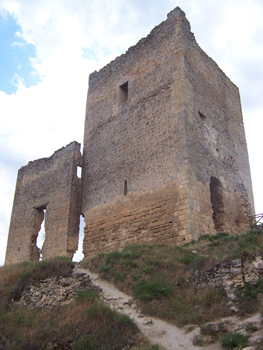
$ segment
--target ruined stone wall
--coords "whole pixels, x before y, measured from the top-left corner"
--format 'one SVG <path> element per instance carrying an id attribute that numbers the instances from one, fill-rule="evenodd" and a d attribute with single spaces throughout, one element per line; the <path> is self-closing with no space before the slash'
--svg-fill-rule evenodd
<path id="1" fill-rule="evenodd" d="M 153 242 L 158 243 L 181 244 L 197 238 L 202 234 L 210 234 L 224 230 L 235 232 L 247 226 L 247 215 L 253 213 L 253 200 L 245 137 L 238 90 L 211 59 L 199 48 L 191 31 L 189 23 L 181 9 L 177 8 L 168 15 L 167 20 L 152 30 L 149 35 L 101 70 L 90 75 L 85 126 L 82 210 L 86 221 L 84 244 L 84 256 L 91 256 L 98 252 L 119 249 L 127 245 Z"/>
<path id="2" fill-rule="evenodd" d="M 9 232 L 5 264 L 15 263 L 27 260 L 39 260 L 39 252 L 36 246 L 36 241 L 44 216 L 44 210 L 46 211 L 45 224 L 45 239 L 42 251 L 44 260 L 56 256 L 67 256 L 71 258 L 77 249 L 78 243 L 79 223 L 81 200 L 81 180 L 77 176 L 77 166 L 82 166 L 82 157 L 80 153 L 80 144 L 74 142 L 57 151 L 49 158 L 45 158 L 34 161 L 21 168 L 18 173 L 17 182 Z"/>

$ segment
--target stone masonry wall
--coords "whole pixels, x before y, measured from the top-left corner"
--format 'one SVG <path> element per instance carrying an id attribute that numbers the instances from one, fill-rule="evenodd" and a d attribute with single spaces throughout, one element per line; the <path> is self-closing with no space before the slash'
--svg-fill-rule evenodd
<path id="1" fill-rule="evenodd" d="M 239 94 L 237 87 L 227 78 L 214 61 L 203 52 L 197 44 L 184 13 L 177 8 L 168 14 L 168 18 L 132 47 L 123 55 L 117 58 L 99 71 L 90 75 L 85 125 L 83 158 L 84 156 L 82 210 L 86 221 L 84 244 L 84 255 L 89 256 L 101 251 L 107 251 L 136 243 L 158 243 L 181 244 L 197 238 L 202 234 L 211 234 L 226 230 L 233 233 L 245 231 L 248 227 L 248 215 L 254 213 L 252 189 Z M 159 212 L 161 203 L 170 203 L 168 212 Z M 154 210 L 159 215 L 158 219 L 148 213 Z M 163 236 L 162 231 L 166 224 L 169 229 Z M 154 222 L 163 222 L 158 226 L 154 227 Z"/>
<path id="2" fill-rule="evenodd" d="M 112 204 L 107 204 L 100 206 L 99 210 L 96 208 L 90 210 L 85 221 L 89 223 L 86 229 L 86 238 L 84 241 L 83 251 L 92 256 L 100 252 L 121 250 L 125 246 L 140 244 L 180 244 L 185 243 L 186 236 L 184 232 L 184 228 L 183 223 L 185 219 L 186 215 L 187 204 L 182 204 L 186 202 L 187 194 L 186 189 L 175 190 L 176 186 L 172 183 L 162 190 L 158 190 L 142 195 L 131 193 Z"/>
<path id="3" fill-rule="evenodd" d="M 79 223 L 81 200 L 81 180 L 77 176 L 77 165 L 82 166 L 82 157 L 80 153 L 80 144 L 74 142 L 57 151 L 49 158 L 40 159 L 30 163 L 19 170 L 9 232 L 5 264 L 16 263 L 27 260 L 39 260 L 39 253 L 36 243 L 37 238 L 44 216 L 44 210 L 46 210 L 45 225 L 45 241 L 42 249 L 43 259 L 50 258 L 56 256 L 67 256 L 71 258 L 77 249 L 78 243 Z"/>
<path id="4" fill-rule="evenodd" d="M 197 213 L 195 222 L 199 221 L 199 229 L 202 234 L 211 234 L 212 225 L 218 231 L 223 231 L 235 233 L 244 233 L 249 229 L 248 216 L 254 214 L 253 195 L 247 148 L 239 94 L 239 90 L 219 68 L 215 62 L 203 52 L 195 42 L 184 36 L 184 62 L 186 89 L 189 102 L 187 107 L 188 115 L 186 119 L 187 155 L 191 171 L 191 176 L 195 181 L 194 187 L 199 195 L 193 195 L 193 201 L 198 199 L 201 210 Z M 214 198 L 220 194 L 222 200 L 217 203 L 211 203 L 211 190 L 214 194 Z M 214 215 L 214 221 L 210 221 Z M 214 185 L 210 186 L 212 181 Z"/>
<path id="5" fill-rule="evenodd" d="M 127 242 L 152 240 L 151 232 L 142 228 L 136 231 L 131 239 L 133 229 L 128 228 L 122 217 L 122 207 L 128 206 L 133 211 L 141 207 L 140 200 L 148 208 L 144 197 L 149 199 L 154 192 L 156 203 L 151 203 L 151 209 L 158 208 L 158 203 L 167 201 L 166 189 L 169 184 L 176 203 L 181 189 L 187 188 L 187 165 L 184 131 L 183 113 L 175 118 L 171 103 L 174 95 L 178 93 L 178 83 L 179 75 L 176 80 L 173 75 L 177 68 L 177 57 L 173 54 L 177 49 L 177 43 L 173 40 L 176 24 L 176 20 L 172 18 L 154 29 L 148 37 L 143 39 L 135 46 L 129 49 L 127 53 L 121 56 L 101 70 L 90 75 L 85 128 L 83 158 L 84 156 L 82 210 L 86 221 L 84 244 L 84 255 L 100 250 L 109 250 L 110 243 L 99 243 L 98 232 L 96 238 L 92 236 L 94 221 L 105 221 L 104 206 L 109 205 L 122 234 L 122 240 Z M 175 224 L 175 216 L 179 214 L 179 209 L 173 212 L 171 222 L 174 222 L 169 239 L 175 243 L 179 242 L 178 236 L 185 242 L 189 240 L 187 209 L 182 207 L 185 212 L 181 217 L 182 221 Z M 128 81 L 128 98 L 126 102 L 119 104 L 120 85 Z M 107 236 L 108 242 L 112 241 L 108 225 L 99 229 L 101 237 Z M 184 196 L 180 205 L 184 206 L 187 200 Z M 125 185 L 127 189 L 127 197 L 124 192 Z M 100 247 L 95 249 L 96 243 Z M 118 204 L 123 201 L 122 205 Z"/>

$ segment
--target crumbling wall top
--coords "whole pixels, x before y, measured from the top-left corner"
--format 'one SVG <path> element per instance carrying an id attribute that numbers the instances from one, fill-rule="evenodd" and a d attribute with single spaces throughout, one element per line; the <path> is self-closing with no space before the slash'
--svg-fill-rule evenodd
<path id="1" fill-rule="evenodd" d="M 18 175 L 9 233 L 5 263 L 8 264 L 20 262 L 26 260 L 39 260 L 39 253 L 36 240 L 45 216 L 45 239 L 42 251 L 44 260 L 56 256 L 65 256 L 72 257 L 78 246 L 78 240 L 79 222 L 81 202 L 81 180 L 77 175 L 77 166 L 82 166 L 82 157 L 80 151 L 80 144 L 77 142 L 73 142 L 68 145 L 55 152 L 51 157 L 39 159 L 28 163 L 18 171 Z"/>

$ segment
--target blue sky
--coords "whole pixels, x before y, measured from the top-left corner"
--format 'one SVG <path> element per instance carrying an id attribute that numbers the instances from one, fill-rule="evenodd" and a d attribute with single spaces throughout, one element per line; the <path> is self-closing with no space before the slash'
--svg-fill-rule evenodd
<path id="1" fill-rule="evenodd" d="M 34 43 L 27 43 L 21 35 L 21 28 L 18 24 L 16 19 L 12 15 L 8 14 L 7 16 L 0 16 L 0 38 L 1 48 L 0 71 L 0 90 L 8 94 L 15 93 L 17 90 L 18 81 L 17 80 L 18 75 L 23 80 L 23 84 L 28 88 L 39 83 L 41 78 L 31 64 L 32 59 L 36 58 L 36 49 Z"/>
<path id="2" fill-rule="evenodd" d="M 185 12 L 198 43 L 205 52 L 214 59 L 240 90 L 251 168 L 256 209 L 257 214 L 263 212 L 263 197 L 261 155 L 263 144 L 262 132 L 263 124 L 263 0 L 146 0 L 142 1 L 136 0 L 47 0 L 0 0 L 0 199 L 0 265 L 4 263 L 5 250 L 17 172 L 19 168 L 32 160 L 49 156 L 56 150 L 75 140 L 82 143 L 86 98 L 88 86 L 88 74 L 99 69 L 149 33 L 153 27 L 159 24 L 174 7 L 180 6 Z"/>

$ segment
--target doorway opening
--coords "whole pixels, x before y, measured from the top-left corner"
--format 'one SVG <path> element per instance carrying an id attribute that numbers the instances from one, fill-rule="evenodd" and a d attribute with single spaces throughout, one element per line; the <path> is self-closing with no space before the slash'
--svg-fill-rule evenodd
<path id="1" fill-rule="evenodd" d="M 223 232 L 225 220 L 225 216 L 223 198 L 223 187 L 219 179 L 215 178 L 216 177 L 211 177 L 210 182 L 210 192 L 212 208 L 213 212 L 212 216 L 216 231 L 219 232 Z"/>

